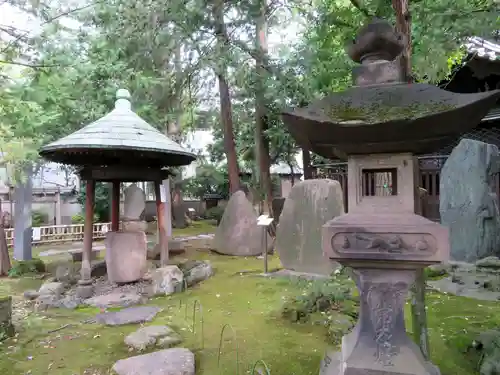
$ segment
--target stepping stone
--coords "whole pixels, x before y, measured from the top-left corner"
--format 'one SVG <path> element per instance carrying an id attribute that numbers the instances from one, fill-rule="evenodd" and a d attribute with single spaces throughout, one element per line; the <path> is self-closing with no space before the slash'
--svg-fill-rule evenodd
<path id="1" fill-rule="evenodd" d="M 143 297 L 136 293 L 127 293 L 115 292 L 113 293 L 107 294 L 93 297 L 85 300 L 85 304 L 90 306 L 102 308 L 117 307 L 128 307 L 134 305 L 141 304 L 143 301 Z"/>
<path id="2" fill-rule="evenodd" d="M 96 315 L 95 320 L 98 323 L 113 326 L 143 323 L 151 321 L 161 310 L 161 308 L 154 306 L 139 306 L 135 307 L 130 307 L 119 311 L 109 312 L 103 313 Z"/>
<path id="3" fill-rule="evenodd" d="M 183 340 L 174 330 L 167 326 L 158 326 L 149 326 L 140 328 L 136 331 L 125 337 L 124 343 L 130 347 L 140 351 L 152 346 L 169 347 L 179 344 Z"/>
<path id="4" fill-rule="evenodd" d="M 128 358 L 117 361 L 111 369 L 119 375 L 195 375 L 195 364 L 194 355 L 190 350 L 183 348 L 171 348 L 147 354 Z"/>

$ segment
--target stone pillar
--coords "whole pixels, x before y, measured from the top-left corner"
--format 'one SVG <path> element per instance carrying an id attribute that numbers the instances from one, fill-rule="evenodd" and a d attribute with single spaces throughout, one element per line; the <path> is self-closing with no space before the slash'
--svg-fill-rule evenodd
<path id="1" fill-rule="evenodd" d="M 18 181 L 15 188 L 14 199 L 15 199 L 14 218 L 14 258 L 17 260 L 28 260 L 32 259 L 32 219 L 31 215 L 32 211 L 32 186 L 33 166 L 30 164 L 26 169 L 25 167 L 23 178 Z"/>
<path id="2" fill-rule="evenodd" d="M 160 249 L 160 258 L 161 268 L 167 265 L 169 257 L 168 241 L 167 230 L 165 216 L 165 212 L 168 207 L 164 200 L 171 201 L 166 197 L 162 197 L 162 183 L 158 181 L 155 181 L 155 196 L 157 212 L 157 220 L 158 242 Z"/>
<path id="3" fill-rule="evenodd" d="M 118 231 L 119 229 L 119 225 L 120 203 L 120 181 L 113 181 L 112 183 L 111 202 L 111 230 L 114 231 Z"/>
<path id="4" fill-rule="evenodd" d="M 60 189 L 59 187 L 55 195 L 55 224 L 58 225 L 62 225 L 61 208 L 61 196 Z"/>
<path id="5" fill-rule="evenodd" d="M 86 180 L 85 220 L 84 227 L 84 235 L 82 259 L 81 278 L 78 283 L 77 295 L 81 298 L 90 298 L 93 293 L 93 289 L 91 275 L 91 266 L 90 262 L 92 253 L 93 231 L 93 219 L 95 195 L 95 180 Z"/>
<path id="6" fill-rule="evenodd" d="M 360 294 L 360 315 L 357 324 L 351 333 L 342 338 L 341 352 L 327 355 L 322 364 L 321 373 L 327 375 L 366 375 L 373 374 L 396 375 L 437 375 L 440 371 L 424 358 L 420 349 L 406 334 L 403 308 L 409 290 L 415 279 L 417 272 L 428 265 L 446 260 L 449 253 L 448 230 L 440 225 L 414 213 L 419 197 L 417 185 L 418 162 L 412 154 L 402 154 L 350 156 L 348 160 L 348 181 L 350 188 L 348 193 L 349 213 L 329 221 L 323 228 L 322 240 L 324 252 L 331 259 L 351 268 Z M 376 181 L 379 176 L 392 182 L 382 189 L 367 189 L 367 180 Z"/>

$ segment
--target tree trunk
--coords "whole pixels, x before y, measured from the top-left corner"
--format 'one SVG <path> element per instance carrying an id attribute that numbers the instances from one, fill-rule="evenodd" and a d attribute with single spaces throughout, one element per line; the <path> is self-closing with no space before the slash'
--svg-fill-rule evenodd
<path id="1" fill-rule="evenodd" d="M 392 5 L 395 12 L 396 18 L 396 29 L 404 38 L 405 43 L 405 47 L 402 53 L 399 57 L 403 78 L 406 82 L 410 83 L 412 82 L 411 67 L 411 49 L 412 45 L 411 40 L 411 17 L 409 11 L 409 7 L 408 0 L 392 0 Z"/>
<path id="2" fill-rule="evenodd" d="M 303 169 L 303 174 L 304 180 L 311 179 L 313 178 L 313 172 L 311 164 L 311 158 L 309 150 L 303 149 L 302 149 Z"/>
<path id="3" fill-rule="evenodd" d="M 221 121 L 223 125 L 224 143 L 225 154 L 226 154 L 229 179 L 230 193 L 232 194 L 239 190 L 240 186 L 239 169 L 234 138 L 231 101 L 229 87 L 226 77 L 227 67 L 221 64 L 215 72 L 218 80 L 219 86 Z M 216 35 L 220 51 L 227 51 L 228 43 L 229 38 L 227 34 L 226 26 L 224 22 L 224 0 L 216 0 L 213 11 L 216 27 Z"/>
<path id="4" fill-rule="evenodd" d="M 259 0 L 260 7 L 259 13 L 256 19 L 256 55 L 257 85 L 255 107 L 256 120 L 255 135 L 256 161 L 259 171 L 258 175 L 259 181 L 260 193 L 264 195 L 263 199 L 267 207 L 265 211 L 272 216 L 272 182 L 270 172 L 269 142 L 264 134 L 268 127 L 267 118 L 267 113 L 265 99 L 265 90 L 264 77 L 266 73 L 263 67 L 268 51 L 266 10 L 267 6 L 266 0 Z"/>

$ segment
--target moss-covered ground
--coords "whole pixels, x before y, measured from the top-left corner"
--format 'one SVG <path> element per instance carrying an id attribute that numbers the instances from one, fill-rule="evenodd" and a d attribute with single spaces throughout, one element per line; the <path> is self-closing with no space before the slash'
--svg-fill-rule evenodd
<path id="1" fill-rule="evenodd" d="M 266 278 L 257 275 L 263 268 L 262 259 L 221 256 L 191 247 L 183 258 L 211 260 L 216 269 L 216 275 L 198 286 L 174 296 L 154 299 L 149 303 L 165 308 L 150 324 L 168 324 L 174 326 L 185 339 L 184 345 L 196 353 L 198 375 L 248 374 L 256 360 L 263 359 L 273 375 L 317 375 L 322 354 L 328 346 L 324 327 L 307 323 L 291 323 L 281 318 L 280 308 L 287 297 L 303 294 L 310 287 L 308 283 Z M 18 335 L 0 344 L 0 375 L 32 375 L 109 375 L 111 366 L 117 360 L 131 355 L 123 343 L 124 336 L 137 328 L 136 326 L 110 327 L 81 323 L 97 313 L 96 309 L 85 308 L 74 311 L 53 309 L 43 313 L 29 313 L 22 321 L 22 328 Z M 477 373 L 478 354 L 464 352 L 478 333 L 500 325 L 500 303 L 484 302 L 434 293 L 428 293 L 428 319 L 433 361 L 440 367 L 443 375 L 471 375 Z M 13 294 L 21 307 L 21 291 L 39 285 L 42 281 L 34 277 L 0 280 L 0 294 Z M 189 235 L 212 230 L 204 224 L 175 235 Z M 224 325 L 228 325 L 222 338 L 222 351 L 218 365 L 218 354 L 221 331 Z M 279 267 L 279 259 L 274 255 L 270 259 L 270 268 Z M 196 317 L 192 318 L 195 304 Z"/>

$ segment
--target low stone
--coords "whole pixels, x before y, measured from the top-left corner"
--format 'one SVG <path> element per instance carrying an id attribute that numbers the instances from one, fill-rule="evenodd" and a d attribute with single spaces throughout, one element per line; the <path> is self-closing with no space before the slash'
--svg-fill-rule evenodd
<path id="1" fill-rule="evenodd" d="M 80 280 L 76 289 L 76 293 L 79 298 L 84 299 L 88 299 L 93 296 L 94 291 L 94 287 L 90 281 L 90 283 L 86 280 Z"/>
<path id="2" fill-rule="evenodd" d="M 183 241 L 173 239 L 169 239 L 168 244 L 169 255 L 176 255 L 181 254 L 185 252 L 185 245 Z M 161 256 L 161 250 L 159 244 L 155 244 L 152 248 L 148 248 L 147 255 L 147 259 L 154 260 L 160 260 Z"/>
<path id="3" fill-rule="evenodd" d="M 151 353 L 120 360 L 113 365 L 112 370 L 119 375 L 195 375 L 195 364 L 194 355 L 190 350 L 183 348 L 172 348 Z"/>
<path id="4" fill-rule="evenodd" d="M 480 334 L 473 342 L 471 346 L 481 353 L 479 364 L 479 370 L 481 375 L 496 375 L 500 373 L 500 330 L 491 329 L 493 330 L 486 331 Z"/>
<path id="5" fill-rule="evenodd" d="M 49 308 L 58 307 L 59 305 L 58 306 L 60 299 L 60 295 L 46 294 L 41 294 L 35 301 L 35 307 L 37 311 L 44 311 L 48 309 Z"/>
<path id="6" fill-rule="evenodd" d="M 500 260 L 498 257 L 494 256 L 490 256 L 479 260 L 475 262 L 476 267 L 499 269 L 500 269 Z"/>
<path id="7" fill-rule="evenodd" d="M 65 287 L 64 283 L 60 282 L 48 282 L 43 284 L 40 288 L 38 292 L 41 295 L 52 295 L 59 296 L 64 292 L 65 288 Z"/>
<path id="8" fill-rule="evenodd" d="M 37 299 L 40 295 L 38 291 L 34 290 L 26 290 L 23 294 L 24 298 L 28 300 L 33 300 Z"/>
<path id="9" fill-rule="evenodd" d="M 206 261 L 189 261 L 179 266 L 181 268 L 188 287 L 192 286 L 209 278 L 214 274 L 213 268 L 210 262 Z"/>
<path id="10" fill-rule="evenodd" d="M 178 334 L 168 326 L 148 326 L 141 328 L 127 336 L 124 341 L 126 345 L 136 350 L 141 351 L 155 345 L 165 347 L 169 347 L 180 343 L 182 340 Z"/>
<path id="11" fill-rule="evenodd" d="M 143 300 L 142 296 L 136 293 L 127 293 L 113 292 L 113 293 L 97 296 L 87 299 L 83 302 L 87 305 L 101 308 L 118 307 L 126 307 L 134 305 L 141 304 Z"/>
<path id="12" fill-rule="evenodd" d="M 95 320 L 98 323 L 113 326 L 132 324 L 136 324 L 148 322 L 152 320 L 161 310 L 161 308 L 154 306 L 137 306 L 123 309 L 119 311 L 106 312 L 96 315 Z"/>
<path id="13" fill-rule="evenodd" d="M 183 289 L 184 276 L 182 271 L 176 266 L 170 265 L 172 266 L 167 266 L 154 270 L 152 274 L 152 283 L 153 291 L 154 295 L 170 295 L 176 292 L 182 291 Z"/>
<path id="14" fill-rule="evenodd" d="M 107 273 L 107 267 L 105 259 L 100 261 L 92 262 L 91 267 L 91 276 L 92 278 L 96 277 L 96 278 L 105 276 Z"/>
<path id="15" fill-rule="evenodd" d="M 67 263 L 59 265 L 58 265 L 55 272 L 55 281 L 70 284 L 75 283 L 78 281 L 79 277 L 79 272 L 77 268 L 73 263 Z"/>
<path id="16" fill-rule="evenodd" d="M 340 313 L 335 311 L 332 311 L 331 315 L 328 322 L 328 336 L 332 344 L 340 344 L 342 337 L 348 333 L 352 328 L 354 326 L 355 322 L 351 317 Z"/>
<path id="17" fill-rule="evenodd" d="M 75 295 L 76 296 L 67 296 L 61 299 L 56 302 L 56 307 L 68 309 L 73 310 L 77 308 L 79 306 L 83 304 L 83 299 L 80 298 Z"/>
<path id="18" fill-rule="evenodd" d="M 67 252 L 71 255 L 73 263 L 74 262 L 82 262 L 83 256 L 83 249 L 73 249 Z M 97 259 L 100 254 L 101 250 L 100 248 L 93 248 L 91 252 L 91 255 L 90 260 L 92 261 Z"/>

